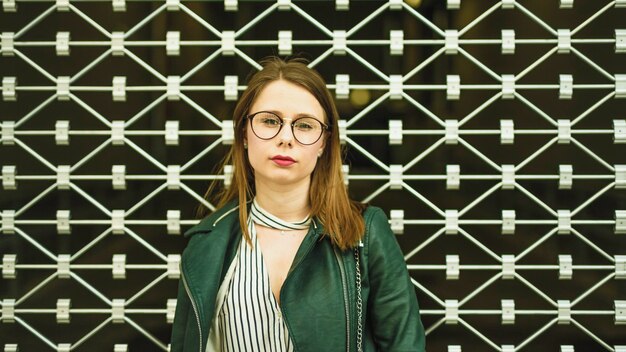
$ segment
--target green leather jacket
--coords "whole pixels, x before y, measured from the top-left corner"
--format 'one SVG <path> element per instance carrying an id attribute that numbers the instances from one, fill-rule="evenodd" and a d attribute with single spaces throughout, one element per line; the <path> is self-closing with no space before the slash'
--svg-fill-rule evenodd
<path id="1" fill-rule="evenodd" d="M 296 351 L 356 351 L 357 330 L 356 293 L 356 263 L 353 250 L 342 252 L 332 245 L 320 223 L 314 220 L 298 251 L 280 292 L 280 306 Z M 364 212 L 366 232 L 361 251 L 363 338 L 363 351 L 425 351 L 425 338 L 414 288 L 411 283 L 402 253 L 388 223 L 387 217 L 381 209 L 369 206 Z M 171 351 L 204 352 L 215 311 L 216 296 L 228 268 L 235 256 L 242 237 L 238 219 L 237 203 L 232 203 L 210 215 L 184 234 L 190 240 L 182 256 L 179 289 L 171 342 Z"/>

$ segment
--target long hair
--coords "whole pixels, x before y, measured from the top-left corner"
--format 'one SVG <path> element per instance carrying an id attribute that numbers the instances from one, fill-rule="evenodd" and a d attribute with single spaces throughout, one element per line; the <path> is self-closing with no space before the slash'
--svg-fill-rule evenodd
<path id="1" fill-rule="evenodd" d="M 230 187 L 222 188 L 217 195 L 217 208 L 220 208 L 233 199 L 237 199 L 240 206 L 239 220 L 243 235 L 247 242 L 251 242 L 247 227 L 247 217 L 246 204 L 253 199 L 255 192 L 254 172 L 249 162 L 244 144 L 249 111 L 260 92 L 270 83 L 277 80 L 283 80 L 302 87 L 312 94 L 323 108 L 329 128 L 323 137 L 326 141 L 324 150 L 312 173 L 309 194 L 312 216 L 317 218 L 325 228 L 325 236 L 329 236 L 333 244 L 343 250 L 354 247 L 363 236 L 365 227 L 361 212 L 365 206 L 349 198 L 344 182 L 342 170 L 342 150 L 339 139 L 338 120 L 339 116 L 332 97 L 322 77 L 314 70 L 308 67 L 303 60 L 293 59 L 285 61 L 275 56 L 261 62 L 263 68 L 251 77 L 235 108 L 233 115 L 234 127 L 234 141 L 222 164 L 222 171 L 225 165 L 233 165 L 233 175 Z M 205 194 L 207 200 L 220 181 L 214 180 Z"/>

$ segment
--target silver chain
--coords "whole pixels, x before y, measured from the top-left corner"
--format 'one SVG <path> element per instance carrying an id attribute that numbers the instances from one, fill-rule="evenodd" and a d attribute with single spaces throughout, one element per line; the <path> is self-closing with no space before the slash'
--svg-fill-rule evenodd
<path id="1" fill-rule="evenodd" d="M 362 352 L 362 329 L 363 331 L 362 322 L 362 308 L 361 285 L 361 280 L 360 261 L 359 250 L 357 246 L 354 250 L 354 254 L 356 263 L 356 287 L 357 299 L 356 303 L 357 315 L 357 352 Z"/>

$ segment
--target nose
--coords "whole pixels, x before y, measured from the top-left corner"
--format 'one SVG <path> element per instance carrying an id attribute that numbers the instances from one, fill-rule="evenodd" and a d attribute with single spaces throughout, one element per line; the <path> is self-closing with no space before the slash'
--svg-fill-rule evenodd
<path id="1" fill-rule="evenodd" d="M 292 119 L 283 119 L 283 124 L 282 128 L 279 133 L 278 138 L 279 136 L 279 141 L 281 144 L 284 143 L 291 144 L 292 143 L 294 138 L 292 129 L 291 125 L 292 121 Z"/>

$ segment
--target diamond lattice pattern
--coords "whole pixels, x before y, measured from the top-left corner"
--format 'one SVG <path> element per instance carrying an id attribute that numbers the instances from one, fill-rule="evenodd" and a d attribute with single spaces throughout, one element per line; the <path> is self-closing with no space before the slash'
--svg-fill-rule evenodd
<path id="1" fill-rule="evenodd" d="M 232 168 L 216 169 L 232 139 L 232 110 L 250 72 L 260 69 L 259 60 L 268 55 L 303 55 L 326 77 L 342 117 L 339 134 L 347 150 L 345 174 L 352 197 L 384 207 L 403 250 L 420 303 L 430 351 L 626 351 L 626 284 L 626 148 L 626 66 L 626 0 L 603 0 L 401 1 L 138 1 L 2 0 L 0 74 L 2 80 L 0 159 L 2 170 L 0 251 L 2 255 L 0 346 L 6 351 L 26 350 L 87 351 L 168 350 L 183 239 L 180 234 L 197 222 L 195 205 L 214 207 L 202 197 L 210 180 L 229 183 Z"/>

